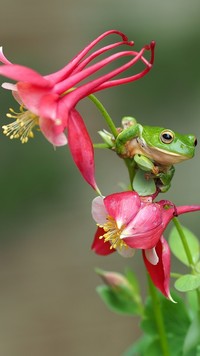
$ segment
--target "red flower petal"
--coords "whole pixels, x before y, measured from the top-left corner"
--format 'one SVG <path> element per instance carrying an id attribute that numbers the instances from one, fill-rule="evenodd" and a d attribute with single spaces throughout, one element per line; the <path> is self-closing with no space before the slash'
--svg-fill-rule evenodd
<path id="1" fill-rule="evenodd" d="M 173 217 L 177 215 L 175 214 L 180 215 L 186 213 L 197 211 L 199 211 L 200 209 L 200 205 L 190 205 L 186 206 L 179 206 L 174 208 L 164 209 L 163 207 L 163 215 L 164 229 L 166 228 L 169 223 L 173 218 Z M 159 205 L 159 202 L 158 203 Z"/>
<path id="2" fill-rule="evenodd" d="M 150 249 L 154 247 L 158 242 L 163 232 L 163 228 L 159 227 L 149 231 L 147 231 L 144 233 L 139 233 L 130 237 L 123 238 L 123 234 L 122 237 L 124 241 L 129 247 L 137 249 Z"/>
<path id="3" fill-rule="evenodd" d="M 55 146 L 62 146 L 67 144 L 67 138 L 65 134 L 63 132 L 63 128 L 60 129 L 60 127 L 56 125 L 54 121 L 50 119 L 40 117 L 39 122 L 39 124 L 41 131 L 50 143 L 51 143 Z"/>
<path id="4" fill-rule="evenodd" d="M 50 82 L 38 73 L 30 68 L 21 65 L 13 64 L 7 64 L 9 65 L 4 65 L 0 66 L 0 75 L 2 75 L 11 79 L 24 82 L 29 83 L 43 87 L 49 87 L 51 86 Z"/>
<path id="5" fill-rule="evenodd" d="M 112 216 L 116 221 L 119 229 L 122 225 L 126 224 L 125 225 L 129 223 L 131 219 L 135 217 L 139 210 L 141 205 L 141 202 L 139 196 L 136 192 L 128 191 L 127 192 L 123 192 L 117 193 L 110 195 L 105 198 L 104 197 L 104 202 L 108 215 Z"/>
<path id="6" fill-rule="evenodd" d="M 96 253 L 100 255 L 108 255 L 116 251 L 114 248 L 110 249 L 110 245 L 111 246 L 109 242 L 103 242 L 106 240 L 98 238 L 103 235 L 105 232 L 103 228 L 98 227 L 96 232 L 95 235 L 93 243 L 91 247 L 92 250 Z"/>
<path id="7" fill-rule="evenodd" d="M 159 205 L 155 203 L 152 203 L 147 205 L 140 209 L 136 217 L 131 221 L 126 230 L 130 230 L 130 234 L 132 230 L 134 234 L 138 234 L 136 233 L 144 233 L 148 231 L 152 230 L 158 227 L 162 224 L 162 209 Z"/>
<path id="8" fill-rule="evenodd" d="M 125 43 L 127 40 L 127 36 L 125 36 L 122 32 L 115 30 L 109 30 L 100 35 L 76 55 L 65 67 L 56 72 L 49 75 L 45 76 L 45 78 L 49 79 L 55 83 L 59 82 L 65 79 L 74 69 L 78 67 L 79 63 L 82 63 L 84 58 L 92 48 L 96 46 L 99 42 L 109 35 L 116 34 L 120 36 Z"/>
<path id="9" fill-rule="evenodd" d="M 96 190 L 98 190 L 94 175 L 95 166 L 94 163 L 94 151 L 91 139 L 87 131 L 84 123 L 81 116 L 76 110 L 72 110 L 69 117 L 68 124 L 68 142 L 71 153 L 74 161 L 82 175 L 85 180 Z"/>
<path id="10" fill-rule="evenodd" d="M 124 51 L 116 53 L 84 69 L 80 72 L 73 74 L 69 77 L 55 85 L 55 91 L 58 93 L 62 93 L 67 90 L 77 85 L 77 84 L 103 68 L 114 61 L 122 57 L 130 56 L 134 58 L 130 60 L 127 63 L 116 69 L 111 71 L 108 73 L 99 77 L 98 79 L 91 80 L 87 83 L 80 86 L 76 89 L 72 91 L 68 94 L 72 107 L 75 106 L 78 101 L 92 93 L 96 91 L 95 89 L 105 82 L 121 73 L 125 71 L 135 64 L 140 61 L 143 54 L 146 48 L 143 48 L 140 52 L 130 51 Z M 126 84 L 126 79 L 124 79 L 124 80 Z"/>
<path id="11" fill-rule="evenodd" d="M 29 83 L 22 82 L 18 82 L 17 85 L 17 92 L 26 108 L 37 115 L 40 115 L 40 108 L 39 106 L 42 98 L 47 95 L 50 91 L 49 88 L 40 87 Z"/>
<path id="12" fill-rule="evenodd" d="M 106 46 L 101 48 L 98 50 L 94 52 L 89 56 L 85 59 L 79 63 L 73 71 L 73 75 L 74 74 L 80 71 L 88 65 L 92 60 L 96 58 L 103 53 L 107 52 L 105 51 L 110 51 L 110 50 L 122 45 L 134 46 L 134 42 L 132 41 L 120 41 L 122 42 L 117 42 Z"/>
<path id="13" fill-rule="evenodd" d="M 148 260 L 145 255 L 145 250 L 143 250 L 143 257 L 145 265 L 155 286 L 160 290 L 162 294 L 172 301 L 173 301 L 172 297 L 171 297 L 169 288 L 170 278 L 170 250 L 167 242 L 164 238 L 162 235 L 156 246 L 156 252 L 159 258 L 159 262 L 155 265 L 151 264 Z"/>
<path id="14" fill-rule="evenodd" d="M 107 88 L 111 88 L 111 87 L 120 85 L 132 82 L 137 80 L 141 78 L 147 74 L 151 69 L 154 62 L 154 55 L 155 43 L 156 42 L 152 41 L 149 46 L 145 46 L 145 49 L 150 50 L 151 50 L 151 57 L 149 61 L 149 62 L 143 57 L 141 57 L 141 61 L 146 65 L 146 68 L 142 71 L 129 77 L 125 77 L 123 78 L 106 81 L 97 87 L 95 88 L 94 93 L 100 90 L 103 90 Z"/>
<path id="15" fill-rule="evenodd" d="M 154 248 L 163 232 L 164 226 L 162 219 L 162 208 L 157 204 L 153 203 L 145 206 L 139 210 L 138 214 L 135 217 L 125 229 L 122 233 L 121 238 L 124 239 L 125 243 L 129 246 L 133 248 L 146 249 Z"/>

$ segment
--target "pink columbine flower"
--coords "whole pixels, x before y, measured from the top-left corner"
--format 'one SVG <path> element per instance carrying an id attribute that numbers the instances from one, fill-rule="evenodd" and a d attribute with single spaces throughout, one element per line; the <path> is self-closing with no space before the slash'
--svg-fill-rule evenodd
<path id="1" fill-rule="evenodd" d="M 184 206 L 176 207 L 170 201 L 150 202 L 144 201 L 136 192 L 128 191 L 119 193 L 112 194 L 106 197 L 97 197 L 93 200 L 92 207 L 92 215 L 98 226 L 92 246 L 92 249 L 98 254 L 103 255 L 107 255 L 117 250 L 123 257 L 132 257 L 136 249 L 142 249 L 144 262 L 154 284 L 166 297 L 172 300 L 169 289 L 170 275 L 170 251 L 167 243 L 163 236 L 163 233 L 169 223 L 174 216 L 185 213 L 200 210 L 200 206 Z"/>
<path id="2" fill-rule="evenodd" d="M 94 176 L 94 155 L 92 143 L 81 116 L 75 108 L 77 103 L 82 99 L 95 92 L 114 86 L 134 81 L 144 76 L 151 69 L 154 59 L 154 41 L 149 45 L 145 46 L 138 52 L 131 50 L 121 51 L 111 54 L 95 63 L 91 64 L 92 61 L 102 55 L 122 45 L 133 46 L 133 42 L 128 40 L 124 34 L 115 30 L 111 30 L 104 33 L 98 37 L 87 46 L 77 55 L 62 69 L 49 75 L 43 76 L 30 68 L 16 64 L 12 64 L 5 56 L 1 46 L 0 51 L 0 62 L 4 64 L 0 68 L 0 74 L 16 81 L 16 84 L 4 83 L 2 88 L 12 90 L 14 97 L 20 104 L 20 112 L 11 111 L 7 116 L 16 119 L 13 123 L 3 126 L 4 133 L 11 138 L 20 138 L 22 143 L 27 142 L 30 137 L 33 137 L 33 128 L 38 125 L 46 138 L 55 146 L 61 146 L 67 144 L 67 139 L 65 133 L 66 127 L 68 131 L 68 139 L 69 147 L 76 165 L 87 182 L 96 190 L 96 184 Z M 123 57 L 127 57 L 128 61 L 117 68 L 92 79 L 91 76 L 118 59 Z M 144 64 L 144 69 L 134 75 L 122 78 L 112 79 L 140 61 Z M 87 53 L 106 37 L 113 34 L 120 36 L 120 41 L 112 43 L 97 50 L 90 54 Z M 146 50 L 150 50 L 151 54 L 149 61 L 143 57 Z M 82 83 L 83 79 L 87 81 Z"/>

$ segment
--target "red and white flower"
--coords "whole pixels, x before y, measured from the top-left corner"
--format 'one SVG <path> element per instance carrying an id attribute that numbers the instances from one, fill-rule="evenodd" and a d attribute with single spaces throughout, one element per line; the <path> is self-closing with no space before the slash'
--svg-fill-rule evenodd
<path id="1" fill-rule="evenodd" d="M 68 141 L 70 150 L 76 165 L 87 182 L 95 189 L 97 188 L 94 176 L 94 157 L 93 146 L 91 140 L 81 116 L 75 108 L 78 102 L 89 95 L 98 91 L 114 86 L 134 81 L 144 76 L 151 69 L 154 59 L 154 41 L 149 45 L 143 47 L 139 52 L 131 50 L 121 51 L 111 54 L 95 63 L 91 64 L 92 61 L 102 55 L 122 45 L 133 46 L 133 42 L 128 40 L 124 34 L 115 30 L 111 30 L 104 33 L 98 37 L 87 46 L 77 55 L 63 68 L 54 73 L 44 76 L 29 68 L 18 64 L 13 64 L 7 59 L 3 53 L 2 46 L 0 49 L 0 62 L 4 64 L 0 66 L 0 74 L 16 81 L 16 84 L 4 83 L 2 88 L 12 90 L 14 97 L 21 104 L 20 112 L 15 112 L 12 108 L 8 116 L 15 119 L 13 123 L 3 126 L 4 133 L 11 138 L 20 138 L 22 143 L 27 142 L 29 138 L 34 136 L 33 131 L 34 126 L 38 126 L 46 138 L 55 146 L 61 146 L 67 144 L 67 138 L 65 134 L 66 128 L 68 132 Z M 117 68 L 109 71 L 107 73 L 92 79 L 91 76 L 118 59 L 123 57 L 127 57 L 128 61 Z M 106 37 L 113 34 L 119 35 L 122 40 L 100 48 L 88 56 L 89 51 L 93 48 Z M 144 65 L 144 69 L 134 75 L 122 78 L 114 79 L 113 78 L 135 65 L 140 60 Z M 152 52 L 149 61 L 143 57 L 146 50 Z"/>
<path id="2" fill-rule="evenodd" d="M 200 206 L 184 206 L 176 207 L 170 201 L 150 202 L 144 201 L 136 192 L 129 191 L 112 194 L 104 198 L 99 196 L 93 200 L 92 207 L 92 215 L 98 226 L 92 246 L 92 248 L 97 254 L 104 255 L 109 255 L 117 250 L 123 257 L 130 257 L 134 255 L 136 249 L 142 249 L 144 262 L 154 284 L 167 298 L 171 299 L 169 288 L 170 276 L 170 251 L 167 242 L 163 237 L 163 233 L 169 223 L 174 216 L 185 213 L 200 210 Z"/>

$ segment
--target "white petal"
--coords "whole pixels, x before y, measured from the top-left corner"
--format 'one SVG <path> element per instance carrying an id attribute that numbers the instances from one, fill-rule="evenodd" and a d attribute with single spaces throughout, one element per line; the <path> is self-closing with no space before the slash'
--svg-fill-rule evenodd
<path id="1" fill-rule="evenodd" d="M 155 248 L 151 248 L 153 249 L 145 249 L 145 255 L 148 261 L 153 265 L 157 265 L 158 261 L 159 263 L 159 258 L 156 252 Z"/>
<path id="2" fill-rule="evenodd" d="M 135 253 L 135 249 L 128 247 L 125 246 L 121 248 L 117 248 L 118 253 L 124 257 L 128 258 L 133 257 Z"/>
<path id="3" fill-rule="evenodd" d="M 107 211 L 106 211 L 103 199 L 104 198 L 99 196 L 94 199 L 93 198 L 92 205 L 92 216 L 95 221 L 100 225 L 102 225 L 106 223 L 106 218 L 108 215 Z"/>
<path id="4" fill-rule="evenodd" d="M 17 89 L 16 84 L 4 82 L 2 85 L 3 88 L 8 90 L 17 91 Z"/>

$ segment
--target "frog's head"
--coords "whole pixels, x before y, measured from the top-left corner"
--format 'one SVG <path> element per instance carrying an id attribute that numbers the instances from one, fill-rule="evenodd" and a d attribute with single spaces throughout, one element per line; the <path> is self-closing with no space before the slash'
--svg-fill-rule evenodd
<path id="1" fill-rule="evenodd" d="M 150 152 L 152 158 L 159 163 L 167 165 L 172 165 L 193 157 L 195 152 L 195 147 L 197 144 L 197 138 L 193 135 L 182 135 L 169 129 L 159 128 L 161 127 L 156 127 L 144 126 L 143 135 L 144 140 Z"/>

